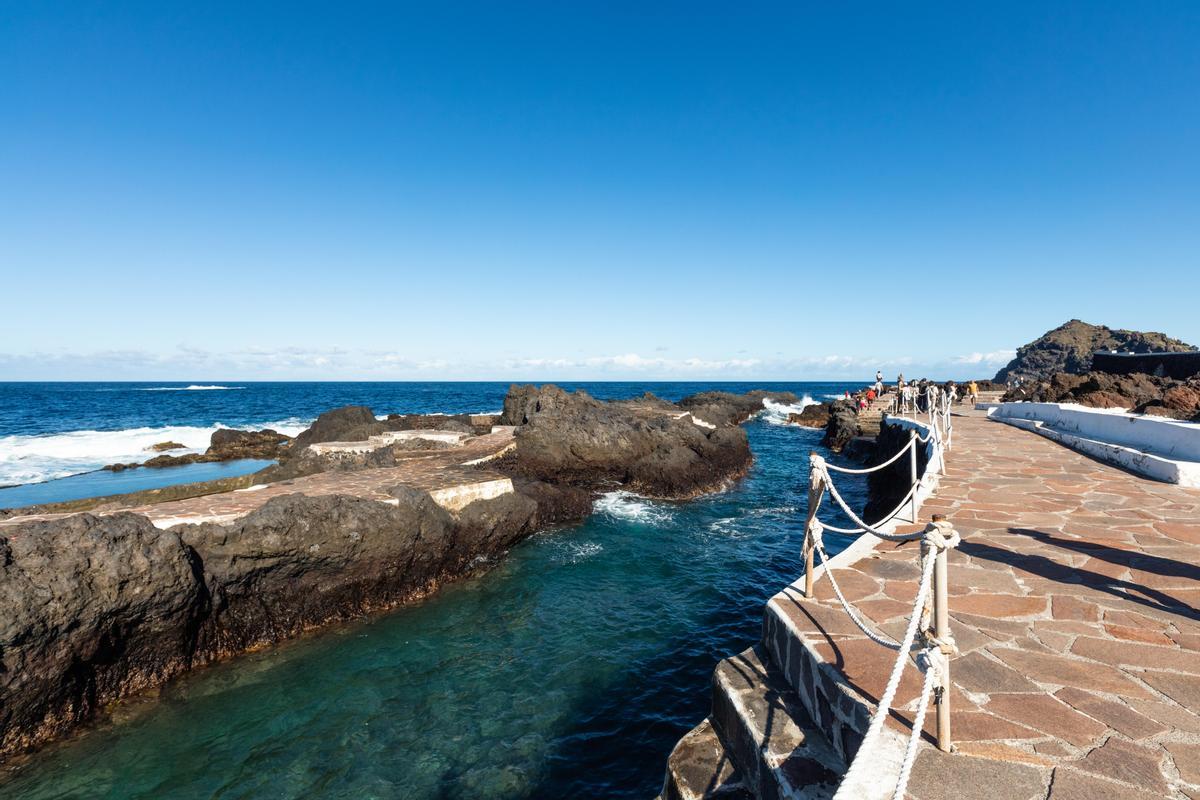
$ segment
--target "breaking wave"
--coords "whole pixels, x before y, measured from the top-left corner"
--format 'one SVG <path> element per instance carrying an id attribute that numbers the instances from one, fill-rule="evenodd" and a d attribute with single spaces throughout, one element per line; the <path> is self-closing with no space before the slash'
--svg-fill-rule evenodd
<path id="1" fill-rule="evenodd" d="M 776 425 L 788 425 L 788 415 L 801 413 L 806 408 L 819 403 L 807 394 L 798 403 L 792 404 L 777 403 L 768 398 L 763 399 L 764 412 L 760 412 L 761 418 L 768 423 Z"/>
<path id="2" fill-rule="evenodd" d="M 38 482 L 95 470 L 114 463 L 140 463 L 160 454 L 149 450 L 152 445 L 168 441 L 181 444 L 184 448 L 168 451 L 173 455 L 202 452 L 208 447 L 212 433 L 219 428 L 230 426 L 215 423 L 210 427 L 188 426 L 143 427 L 113 431 L 80 430 L 48 435 L 13 435 L 0 437 L 0 486 Z M 309 422 L 295 418 L 260 424 L 231 426 L 242 429 L 270 428 L 292 437 L 308 427 Z"/>
<path id="3" fill-rule="evenodd" d="M 185 387 L 159 387 L 139 388 L 134 390 L 139 391 L 206 391 L 229 390 L 238 390 L 246 388 L 239 386 L 207 385 L 190 385 Z"/>
<path id="4" fill-rule="evenodd" d="M 611 518 L 623 521 L 631 521 L 646 524 L 658 524 L 670 521 L 674 515 L 670 509 L 627 491 L 615 491 L 603 495 L 594 502 L 593 510 L 597 513 L 604 514 Z"/>

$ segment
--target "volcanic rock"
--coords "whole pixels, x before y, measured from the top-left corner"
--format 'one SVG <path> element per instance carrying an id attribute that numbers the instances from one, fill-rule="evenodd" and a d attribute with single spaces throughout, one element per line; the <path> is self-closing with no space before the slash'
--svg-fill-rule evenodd
<path id="1" fill-rule="evenodd" d="M 825 428 L 829 423 L 831 403 L 820 403 L 807 406 L 799 413 L 788 414 L 788 423 L 813 428 Z"/>
<path id="2" fill-rule="evenodd" d="M 852 401 L 844 400 L 832 401 L 829 408 L 828 418 L 822 443 L 834 452 L 839 452 L 853 439 L 862 434 L 857 411 Z"/>
<path id="3" fill-rule="evenodd" d="M 1099 350 L 1113 350 L 1125 352 L 1183 352 L 1196 349 L 1190 345 L 1161 333 L 1132 331 L 1093 325 L 1074 319 L 1018 349 L 1016 357 L 995 375 L 995 381 L 1005 383 L 1014 379 L 1025 381 L 1047 380 L 1056 373 L 1082 374 L 1090 371 L 1093 353 Z"/>
<path id="4" fill-rule="evenodd" d="M 755 390 L 742 395 L 716 391 L 703 392 L 683 398 L 678 406 L 691 412 L 696 417 L 713 425 L 735 425 L 744 422 L 754 415 L 764 410 L 764 399 L 787 405 L 796 404 L 799 400 L 796 395 L 790 392 L 769 392 L 761 390 Z"/>
<path id="5" fill-rule="evenodd" d="M 161 452 L 180 449 L 186 449 L 186 445 L 171 441 L 157 443 L 145 448 L 149 451 L 156 452 Z"/>
<path id="6" fill-rule="evenodd" d="M 620 486 L 653 497 L 685 498 L 718 488 L 725 480 L 744 474 L 752 459 L 744 430 L 721 423 L 712 428 L 701 427 L 686 415 L 648 414 L 622 403 L 603 403 L 582 392 L 568 393 L 555 386 L 512 388 L 505 400 L 502 422 L 518 425 L 514 450 L 499 461 L 500 468 L 511 475 L 598 491 Z"/>
<path id="7" fill-rule="evenodd" d="M 0 755 L 21 750 L 66 732 L 105 704 L 160 683 L 190 666 L 199 621 L 207 611 L 207 600 L 200 582 L 196 558 L 175 532 L 157 530 L 145 516 L 123 513 L 101 518 L 85 514 L 49 521 L 32 522 L 4 530 L 0 538 L 0 667 Z"/>
<path id="8" fill-rule="evenodd" d="M 376 419 L 371 409 L 365 406 L 347 406 L 322 413 L 312 425 L 296 437 L 294 446 L 298 450 L 314 443 L 337 441 L 366 441 L 370 436 L 382 433 L 385 429 L 384 425 Z"/>
<path id="9" fill-rule="evenodd" d="M 1025 384 L 1009 391 L 1001 398 L 1006 402 L 1027 401 L 1038 402 L 1073 403 L 1096 408 L 1125 408 L 1135 412 L 1188 420 L 1200 411 L 1200 379 L 1178 380 L 1143 374 L 1118 375 L 1098 372 L 1092 372 L 1085 375 L 1056 374 L 1046 381 Z"/>

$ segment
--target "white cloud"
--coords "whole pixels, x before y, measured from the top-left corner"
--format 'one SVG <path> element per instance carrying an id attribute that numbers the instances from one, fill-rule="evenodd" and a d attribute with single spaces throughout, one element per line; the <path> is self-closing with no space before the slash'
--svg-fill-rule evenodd
<path id="1" fill-rule="evenodd" d="M 1014 358 L 1016 354 L 1016 350 L 999 350 L 986 353 L 974 352 L 969 354 L 955 357 L 952 362 L 956 364 L 973 365 L 986 365 L 1001 366 L 1006 364 Z"/>

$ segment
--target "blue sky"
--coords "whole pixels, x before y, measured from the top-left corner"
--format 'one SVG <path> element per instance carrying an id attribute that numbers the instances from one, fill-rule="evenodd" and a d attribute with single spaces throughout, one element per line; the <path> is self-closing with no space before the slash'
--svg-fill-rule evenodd
<path id="1" fill-rule="evenodd" d="M 958 376 L 989 374 L 1019 345 L 1070 318 L 1167 333 L 1200 344 L 1200 5 L 1194 3 L 712 4 L 704 3 L 204 4 L 6 3 L 0 19 L 0 267 L 5 298 L 0 324 L 0 379 L 819 379 L 873 375 L 875 369 Z"/>

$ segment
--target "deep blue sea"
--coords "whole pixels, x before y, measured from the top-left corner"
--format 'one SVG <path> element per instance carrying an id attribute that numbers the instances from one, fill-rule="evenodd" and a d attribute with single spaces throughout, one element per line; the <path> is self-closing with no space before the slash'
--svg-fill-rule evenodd
<path id="1" fill-rule="evenodd" d="M 651 798 L 660 790 L 665 758 L 678 738 L 707 714 L 714 663 L 753 644 L 759 637 L 763 602 L 799 574 L 807 454 L 820 448 L 818 431 L 784 425 L 785 409 L 768 410 L 746 426 L 756 461 L 748 477 L 719 494 L 684 503 L 653 502 L 618 492 L 600 498 L 595 515 L 583 524 L 536 534 L 485 575 L 451 585 L 426 602 L 319 632 L 185 676 L 148 698 L 122 703 L 102 722 L 69 741 L 49 747 L 0 780 L 0 798 L 66 798 Z M 216 425 L 288 428 L 304 425 L 322 410 L 350 403 L 369 405 L 376 413 L 497 411 L 507 384 L 213 383 L 227 389 L 185 389 L 189 384 L 0 384 L 0 465 L 10 477 L 63 475 L 118 460 L 109 454 L 125 447 L 128 455 L 165 438 L 203 447 L 208 434 L 183 442 L 184 430 L 209 431 Z M 850 384 L 572 383 L 600 398 L 630 397 L 648 390 L 672 400 L 700 390 L 787 389 L 818 400 L 854 387 Z M 864 487 L 851 487 L 849 501 L 862 503 Z"/>

